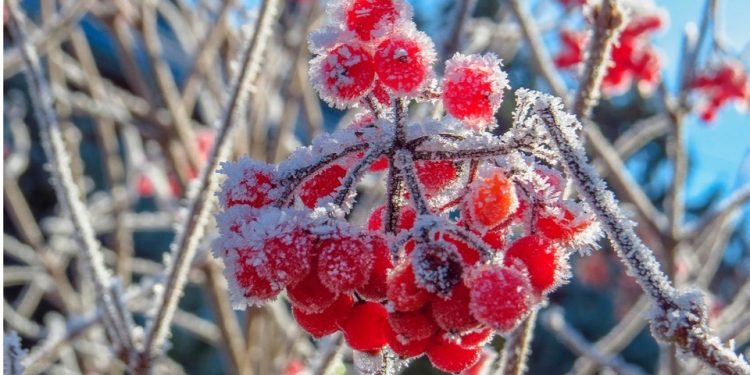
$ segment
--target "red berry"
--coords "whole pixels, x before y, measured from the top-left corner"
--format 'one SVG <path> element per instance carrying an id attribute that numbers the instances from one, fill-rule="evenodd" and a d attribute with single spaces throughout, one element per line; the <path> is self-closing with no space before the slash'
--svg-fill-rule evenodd
<path id="1" fill-rule="evenodd" d="M 410 341 L 428 338 L 434 334 L 438 327 L 432 319 L 427 308 L 420 309 L 422 310 L 407 312 L 394 312 L 389 314 L 389 319 L 390 327 L 399 335 L 403 337 L 405 341 Z"/>
<path id="2" fill-rule="evenodd" d="M 441 189 L 455 180 L 458 174 L 458 169 L 452 161 L 448 160 L 441 160 L 437 161 L 419 161 L 415 163 L 417 177 L 422 184 L 425 193 L 429 196 L 441 190 Z"/>
<path id="3" fill-rule="evenodd" d="M 341 165 L 335 164 L 324 169 L 302 184 L 300 191 L 300 199 L 307 207 L 311 208 L 315 207 L 319 199 L 330 195 L 336 191 L 341 184 L 341 179 L 346 176 L 346 170 Z"/>
<path id="4" fill-rule="evenodd" d="M 401 208 L 398 220 L 398 231 L 406 230 L 410 230 L 414 225 L 416 218 L 416 211 L 411 206 L 405 206 Z M 378 232 L 384 230 L 384 223 L 387 218 L 385 218 L 385 206 L 383 205 L 378 207 L 373 211 L 368 220 L 368 230 Z"/>
<path id="5" fill-rule="evenodd" d="M 339 326 L 343 320 L 347 318 L 350 311 L 354 303 L 352 297 L 348 295 L 342 295 L 330 306 L 319 313 L 315 313 L 309 314 L 301 310 L 296 306 L 292 306 L 292 314 L 299 325 L 314 337 L 322 337 L 333 333 L 337 331 Z"/>
<path id="6" fill-rule="evenodd" d="M 318 56 L 311 61 L 310 72 L 311 79 L 322 99 L 335 106 L 343 108 L 347 105 L 357 101 L 369 91 L 375 78 L 375 67 L 373 59 L 369 51 L 356 42 L 350 41 L 335 48 L 327 53 Z"/>
<path id="7" fill-rule="evenodd" d="M 273 166 L 254 161 L 246 157 L 244 157 L 235 163 L 223 163 L 220 172 L 227 175 L 227 179 L 223 183 L 219 196 L 223 207 L 229 208 L 238 205 L 245 205 L 257 208 L 266 206 L 273 202 L 275 198 L 275 189 L 278 183 L 275 179 Z"/>
<path id="8" fill-rule="evenodd" d="M 561 215 L 557 217 L 553 215 L 546 215 L 542 213 L 536 216 L 536 221 L 535 225 L 538 231 L 547 238 L 553 241 L 560 241 L 567 242 L 572 240 L 579 234 L 583 232 L 594 223 L 594 218 L 589 214 L 584 213 L 576 217 L 572 210 L 573 206 L 569 208 L 564 205 L 560 205 Z"/>
<path id="9" fill-rule="evenodd" d="M 387 328 L 387 341 L 389 346 L 394 353 L 399 356 L 399 358 L 403 360 L 416 357 L 422 355 L 426 350 L 431 341 L 429 337 L 424 339 L 416 340 L 407 340 L 402 336 L 398 334 L 390 327 Z"/>
<path id="10" fill-rule="evenodd" d="M 469 308 L 470 298 L 470 290 L 462 282 L 454 288 L 450 297 L 446 298 L 436 297 L 432 299 L 431 305 L 432 315 L 439 327 L 444 330 L 450 332 L 463 332 L 477 328 L 480 323 L 473 317 Z"/>
<path id="11" fill-rule="evenodd" d="M 234 268 L 234 277 L 243 295 L 253 303 L 263 302 L 276 297 L 280 293 L 281 288 L 278 284 L 274 283 L 260 275 L 257 268 L 253 266 L 251 260 L 253 256 L 249 250 L 237 250 L 237 257 L 235 263 L 231 266 L 226 267 L 228 271 Z"/>
<path id="12" fill-rule="evenodd" d="M 480 349 L 476 348 L 470 349 L 465 348 L 454 342 L 447 340 L 441 336 L 437 336 L 430 345 L 427 350 L 427 355 L 434 367 L 450 373 L 457 373 L 466 370 L 476 363 L 479 359 L 479 355 Z"/>
<path id="13" fill-rule="evenodd" d="M 502 102 L 504 89 L 508 87 L 507 75 L 500 68 L 501 62 L 494 54 L 486 54 L 482 56 L 474 55 L 466 56 L 458 53 L 446 62 L 443 84 L 443 103 L 448 114 L 462 121 L 474 129 L 480 129 L 495 123 L 494 114 L 499 108 Z"/>
<path id="14" fill-rule="evenodd" d="M 463 211 L 467 214 L 467 221 L 471 224 L 480 225 L 486 229 L 490 229 L 504 223 L 516 209 L 518 203 L 513 182 L 505 177 L 501 171 L 495 171 L 492 175 L 474 182 L 471 190 L 465 199 Z"/>
<path id="15" fill-rule="evenodd" d="M 396 311 L 414 311 L 419 309 L 429 300 L 429 293 L 425 290 L 417 286 L 414 273 L 411 264 L 407 263 L 400 266 L 393 270 L 388 279 L 388 285 L 387 296 Z"/>
<path id="16" fill-rule="evenodd" d="M 330 306 L 338 297 L 336 293 L 332 292 L 326 287 L 322 283 L 319 278 L 317 270 L 317 262 L 313 262 L 313 267 L 307 277 L 293 286 L 287 287 L 287 295 L 291 302 L 302 311 L 308 313 L 319 313 Z"/>
<path id="17" fill-rule="evenodd" d="M 320 252 L 318 263 L 319 278 L 326 287 L 335 293 L 346 292 L 360 287 L 367 281 L 372 265 L 372 251 L 369 246 L 369 241 L 358 235 L 344 234 L 330 238 L 321 239 L 317 246 Z"/>
<path id="18" fill-rule="evenodd" d="M 284 285 L 293 285 L 305 278 L 310 271 L 311 267 L 312 255 L 310 251 L 313 245 L 313 237 L 298 227 L 292 227 L 290 228 L 282 228 L 277 232 L 264 239 L 262 247 L 265 260 L 263 266 L 260 270 L 263 275 L 269 279 L 276 281 Z"/>
<path id="19" fill-rule="evenodd" d="M 386 345 L 387 341 L 386 332 L 388 328 L 387 312 L 384 306 L 375 302 L 366 302 L 357 304 L 350 310 L 348 318 L 345 319 L 341 325 L 344 336 L 349 346 L 353 349 L 360 351 L 372 351 L 379 350 Z"/>
<path id="20" fill-rule="evenodd" d="M 393 23 L 398 17 L 398 10 L 393 0 L 354 0 L 346 10 L 346 24 L 348 29 L 354 31 L 359 38 L 365 41 L 370 40 L 374 31 L 382 27 Z"/>
<path id="21" fill-rule="evenodd" d="M 359 295 L 370 300 L 379 301 L 386 298 L 388 273 L 393 268 L 393 264 L 387 242 L 382 235 L 376 234 L 370 234 L 370 246 L 372 250 L 373 264 L 368 281 L 361 287 L 357 291 Z"/>
<path id="22" fill-rule="evenodd" d="M 474 348 L 482 346 L 492 338 L 493 334 L 493 330 L 489 328 L 483 328 L 461 335 L 459 338 L 459 345 L 468 348 Z"/>
<path id="23" fill-rule="evenodd" d="M 414 95 L 426 84 L 430 74 L 430 68 L 435 60 L 434 44 L 424 33 L 414 30 L 410 32 L 391 36 L 379 45 L 375 53 L 376 68 L 378 77 L 383 85 L 398 95 Z"/>
<path id="24" fill-rule="evenodd" d="M 504 264 L 508 266 L 513 266 L 520 262 L 522 267 L 528 272 L 530 283 L 534 291 L 540 294 L 545 292 L 554 286 L 556 272 L 558 264 L 557 258 L 556 249 L 551 242 L 542 236 L 531 235 L 516 240 L 505 253 Z"/>
<path id="25" fill-rule="evenodd" d="M 501 332 L 507 332 L 516 327 L 529 311 L 530 307 L 530 301 L 531 287 L 525 275 L 514 268 L 501 267 L 496 265 L 486 265 L 474 270 L 467 281 L 471 291 L 469 306 L 473 316 L 482 323 Z"/>
<path id="26" fill-rule="evenodd" d="M 453 246 L 445 242 L 435 242 L 433 243 L 420 243 L 416 245 L 415 250 L 411 253 L 412 265 L 417 285 L 432 293 L 435 293 L 442 296 L 448 296 L 456 285 L 460 282 L 463 268 L 461 257 Z"/>

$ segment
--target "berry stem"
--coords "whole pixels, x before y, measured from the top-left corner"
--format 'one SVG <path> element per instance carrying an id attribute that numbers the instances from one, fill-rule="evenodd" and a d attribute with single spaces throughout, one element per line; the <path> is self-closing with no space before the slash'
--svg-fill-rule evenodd
<path id="1" fill-rule="evenodd" d="M 367 168 L 374 163 L 376 159 L 387 152 L 383 147 L 375 147 L 365 155 L 358 163 L 348 170 L 346 175 L 334 198 L 334 202 L 338 207 L 343 207 L 347 197 L 357 181 L 367 172 Z"/>
<path id="2" fill-rule="evenodd" d="M 405 179 L 406 185 L 409 191 L 412 200 L 419 215 L 429 215 L 430 213 L 427 202 L 424 197 L 421 187 L 417 179 L 416 168 L 411 153 L 405 150 L 399 150 L 396 154 L 396 159 L 403 168 L 403 172 Z"/>
<path id="3" fill-rule="evenodd" d="M 530 344 L 533 337 L 534 328 L 536 324 L 537 310 L 533 310 L 523 322 L 510 333 L 506 340 L 504 345 L 499 367 L 495 375 L 523 375 L 527 369 L 526 364 L 530 350 Z"/>

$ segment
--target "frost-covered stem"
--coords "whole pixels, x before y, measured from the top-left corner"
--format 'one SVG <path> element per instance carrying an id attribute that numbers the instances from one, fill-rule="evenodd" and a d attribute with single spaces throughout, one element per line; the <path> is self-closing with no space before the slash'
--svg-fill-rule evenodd
<path id="1" fill-rule="evenodd" d="M 644 317 L 648 310 L 650 303 L 649 297 L 642 295 L 636 303 L 608 333 L 594 344 L 594 349 L 606 355 L 620 351 L 630 343 L 641 331 L 646 324 Z M 586 357 L 579 357 L 574 364 L 570 374 L 585 375 L 593 375 L 598 367 L 592 360 Z"/>
<path id="2" fill-rule="evenodd" d="M 320 362 L 315 368 L 313 374 L 316 375 L 330 375 L 335 366 L 340 359 L 344 346 L 344 340 L 343 335 L 339 334 L 337 335 L 339 336 L 332 340 L 322 352 L 319 352 L 322 357 L 320 358 Z"/>
<path id="3" fill-rule="evenodd" d="M 216 320 L 221 331 L 221 338 L 229 357 L 232 367 L 233 373 L 238 374 L 250 374 L 249 362 L 244 360 L 245 354 L 245 342 L 241 333 L 242 331 L 229 301 L 227 292 L 226 292 L 220 265 L 217 260 L 208 260 L 204 266 L 204 272 L 207 278 L 206 286 L 206 290 L 212 303 Z"/>
<path id="4" fill-rule="evenodd" d="M 750 184 L 746 184 L 718 204 L 714 209 L 707 213 L 695 223 L 690 223 L 684 231 L 682 238 L 687 239 L 692 239 L 699 238 L 704 234 L 706 230 L 723 221 L 730 217 L 746 203 L 750 200 Z"/>
<path id="5" fill-rule="evenodd" d="M 541 320 L 545 327 L 551 330 L 562 343 L 576 354 L 587 358 L 597 363 L 598 365 L 609 368 L 619 375 L 645 375 L 646 373 L 638 367 L 627 363 L 617 356 L 600 352 L 593 346 L 578 332 L 566 322 L 559 308 L 552 308 L 542 314 Z"/>
<path id="6" fill-rule="evenodd" d="M 104 264 L 101 252 L 101 246 L 97 240 L 85 205 L 81 198 L 81 194 L 74 180 L 69 163 L 70 157 L 66 151 L 61 127 L 54 112 L 48 84 L 42 72 L 37 54 L 31 47 L 24 32 L 24 26 L 22 17 L 15 1 L 6 2 L 9 27 L 12 35 L 18 44 L 26 71 L 26 77 L 45 153 L 51 166 L 50 171 L 58 201 L 75 229 L 75 237 L 79 244 L 83 263 L 90 272 L 98 302 L 103 307 L 107 331 L 118 350 L 133 350 L 131 333 L 126 322 L 127 318 L 118 314 L 116 302 L 121 296 L 112 293 L 110 287 L 110 275 Z"/>
<path id="7" fill-rule="evenodd" d="M 398 220 L 403 203 L 403 194 L 405 189 L 402 172 L 397 166 L 395 153 L 406 146 L 406 139 L 405 130 L 407 118 L 408 100 L 401 98 L 397 98 L 393 101 L 395 124 L 393 145 L 392 145 L 389 156 L 389 169 L 387 179 L 387 199 L 385 211 L 385 217 L 384 230 L 388 233 L 395 233 L 398 225 Z"/>
<path id="8" fill-rule="evenodd" d="M 25 367 L 22 363 L 23 359 L 26 357 L 27 351 L 22 348 L 20 338 L 15 331 L 11 331 L 4 335 L 3 375 L 21 375 L 24 373 Z"/>
<path id="9" fill-rule="evenodd" d="M 545 46 L 538 28 L 536 24 L 524 7 L 527 2 L 519 0 L 509 0 L 513 12 L 529 45 L 535 62 L 539 71 L 552 89 L 556 96 L 564 98 L 567 91 L 564 82 L 556 70 L 549 52 Z"/>
<path id="10" fill-rule="evenodd" d="M 172 245 L 171 260 L 168 265 L 167 278 L 162 295 L 156 302 L 156 313 L 148 325 L 144 341 L 144 349 L 140 356 L 137 371 L 147 373 L 151 366 L 151 362 L 162 350 L 169 331 L 169 327 L 186 282 L 186 276 L 199 241 L 202 236 L 213 202 L 213 196 L 219 185 L 219 176 L 216 172 L 220 161 L 226 159 L 230 152 L 232 141 L 230 134 L 236 119 L 247 101 L 251 85 L 259 72 L 262 56 L 278 6 L 279 0 L 267 0 L 262 3 L 257 29 L 240 62 L 241 69 L 233 87 L 217 130 L 214 143 L 207 164 L 202 168 L 198 186 L 190 201 L 188 211 Z"/>
<path id="11" fill-rule="evenodd" d="M 414 161 L 409 151 L 404 150 L 396 151 L 395 160 L 401 168 L 405 182 L 417 212 L 421 215 L 429 215 L 430 213 L 428 205 L 418 180 Z"/>
<path id="12" fill-rule="evenodd" d="M 625 16 L 617 0 L 605 0 L 599 5 L 593 6 L 594 18 L 594 31 L 590 42 L 582 76 L 583 80 L 576 94 L 573 106 L 574 112 L 579 118 L 588 118 L 592 109 L 598 102 L 601 92 L 601 83 L 610 65 L 612 46 L 617 40 L 625 24 Z"/>
<path id="13" fill-rule="evenodd" d="M 373 149 L 368 152 L 360 161 L 347 171 L 347 173 L 333 200 L 335 205 L 343 206 L 345 202 L 356 182 L 360 180 L 362 176 L 366 173 L 369 167 L 375 162 L 377 158 L 383 155 L 388 151 L 373 145 Z"/>
<path id="14" fill-rule="evenodd" d="M 412 152 L 413 160 L 451 160 L 455 161 L 481 159 L 503 156 L 507 156 L 518 148 L 531 145 L 531 141 L 525 143 L 521 141 L 510 144 L 506 144 L 488 148 L 480 149 L 437 150 L 423 151 L 416 150 Z"/>
<path id="15" fill-rule="evenodd" d="M 650 249 L 644 245 L 633 229 L 633 223 L 623 215 L 614 196 L 587 163 L 581 143 L 577 139 L 570 122 L 576 120 L 569 118 L 563 120 L 564 116 L 560 111 L 560 103 L 553 99 L 548 99 L 552 102 L 537 102 L 539 113 L 562 162 L 586 203 L 590 206 L 615 249 L 626 265 L 629 271 L 646 293 L 653 298 L 657 306 L 656 312 L 651 321 L 653 334 L 662 341 L 674 343 L 683 351 L 698 358 L 719 372 L 725 374 L 739 374 L 750 373 L 750 366 L 734 352 L 720 343 L 707 326 L 705 309 L 692 293 L 678 292 L 659 268 L 659 264 Z"/>
<path id="16" fill-rule="evenodd" d="M 520 325 L 510 333 L 505 342 L 499 367 L 495 375 L 521 375 L 525 373 L 527 369 L 526 361 L 527 362 L 530 350 L 530 346 L 533 336 L 533 332 L 536 321 L 537 313 L 535 309 Z"/>

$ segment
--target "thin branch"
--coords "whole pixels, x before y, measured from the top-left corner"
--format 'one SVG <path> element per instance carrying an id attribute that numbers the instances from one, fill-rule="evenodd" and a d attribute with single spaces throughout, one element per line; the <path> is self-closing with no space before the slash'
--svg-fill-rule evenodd
<path id="1" fill-rule="evenodd" d="M 689 239 L 698 238 L 702 236 L 708 229 L 732 216 L 738 210 L 750 200 L 750 184 L 745 184 L 721 202 L 713 209 L 700 218 L 695 222 L 688 223 L 682 234 L 682 238 Z"/>
<path id="2" fill-rule="evenodd" d="M 512 331 L 504 343 L 502 355 L 499 367 L 495 375 L 523 375 L 528 369 L 526 364 L 530 351 L 530 345 L 533 338 L 533 331 L 536 324 L 536 320 L 538 311 L 534 310 L 517 328 Z"/>
<path id="3" fill-rule="evenodd" d="M 110 275 L 103 262 L 100 245 L 95 236 L 86 207 L 81 198 L 81 194 L 73 178 L 69 163 L 70 156 L 66 152 L 61 128 L 53 108 L 52 100 L 47 82 L 42 72 L 38 57 L 25 37 L 23 19 L 15 1 L 6 2 L 8 13 L 8 21 L 12 35 L 18 44 L 26 69 L 26 76 L 45 152 L 51 165 L 50 169 L 58 201 L 76 229 L 75 236 L 80 246 L 81 256 L 92 277 L 97 299 L 102 306 L 107 329 L 118 350 L 133 350 L 133 343 L 126 316 L 120 316 L 116 305 L 121 296 L 113 294 L 110 284 Z"/>
<path id="4" fill-rule="evenodd" d="M 220 161 L 226 159 L 229 154 L 232 142 L 230 135 L 236 119 L 244 108 L 243 104 L 247 102 L 251 85 L 259 72 L 262 56 L 278 6 L 279 0 L 267 0 L 262 3 L 257 29 L 241 61 L 241 70 L 233 88 L 220 123 L 208 161 L 201 172 L 200 182 L 190 202 L 185 221 L 181 226 L 172 247 L 172 258 L 168 266 L 167 277 L 163 292 L 157 301 L 156 313 L 148 325 L 144 343 L 144 349 L 139 359 L 137 370 L 141 372 L 148 372 L 153 358 L 161 353 L 177 303 L 182 294 L 189 268 L 199 241 L 202 235 L 213 204 L 213 196 L 218 188 L 218 176 L 217 171 Z"/>

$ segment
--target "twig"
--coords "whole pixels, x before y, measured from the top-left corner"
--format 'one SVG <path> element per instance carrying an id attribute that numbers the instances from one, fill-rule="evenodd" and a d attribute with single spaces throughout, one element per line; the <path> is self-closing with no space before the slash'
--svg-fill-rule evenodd
<path id="1" fill-rule="evenodd" d="M 521 375 L 525 373 L 527 369 L 526 363 L 530 350 L 530 346 L 533 336 L 533 331 L 536 324 L 537 310 L 534 310 L 517 328 L 512 331 L 504 343 L 502 355 L 499 367 L 495 375 Z"/>
<path id="2" fill-rule="evenodd" d="M 200 183 L 190 203 L 185 221 L 181 226 L 172 247 L 172 259 L 168 265 L 167 276 L 163 294 L 158 298 L 156 313 L 148 325 L 143 348 L 137 368 L 140 372 L 148 372 L 152 359 L 163 350 L 163 343 L 166 339 L 170 323 L 186 281 L 185 277 L 187 273 L 213 204 L 213 195 L 218 188 L 218 174 L 216 174 L 220 161 L 226 159 L 229 154 L 232 142 L 230 134 L 236 119 L 243 108 L 250 90 L 250 86 L 258 74 L 262 56 L 279 1 L 275 0 L 267 0 L 262 3 L 261 14 L 256 31 L 241 61 L 241 70 L 233 88 L 217 131 L 214 144 L 207 163 L 201 171 Z"/>
<path id="3" fill-rule="evenodd" d="M 600 352 L 588 342 L 580 334 L 567 324 L 559 308 L 552 308 L 542 314 L 541 319 L 542 323 L 555 334 L 557 338 L 576 354 L 580 356 L 584 356 L 600 365 L 612 369 L 617 375 L 645 375 L 646 373 L 642 370 L 625 362 L 617 356 L 607 354 Z"/>
<path id="4" fill-rule="evenodd" d="M 127 317 L 118 315 L 117 301 L 122 297 L 112 292 L 109 273 L 104 265 L 99 242 L 97 241 L 79 190 L 73 179 L 69 164 L 69 156 L 66 152 L 60 125 L 52 108 L 52 100 L 36 54 L 25 37 L 22 17 L 15 1 L 6 2 L 11 33 L 19 46 L 26 69 L 26 76 L 46 155 L 52 167 L 50 169 L 58 201 L 76 229 L 76 238 L 79 242 L 83 261 L 91 274 L 98 301 L 104 310 L 104 318 L 108 332 L 115 341 L 116 349 L 128 351 L 133 350 L 133 343 Z"/>
<path id="5" fill-rule="evenodd" d="M 682 234 L 682 238 L 689 239 L 698 238 L 702 236 L 707 229 L 712 227 L 716 224 L 725 220 L 730 217 L 746 203 L 750 200 L 750 184 L 745 184 L 721 202 L 713 209 L 695 222 L 688 223 Z"/>
<path id="6" fill-rule="evenodd" d="M 587 163 L 581 144 L 576 140 L 575 129 L 579 124 L 572 116 L 562 113 L 560 100 L 548 97 L 537 101 L 538 110 L 544 126 L 550 136 L 569 175 L 577 187 L 579 192 L 597 217 L 614 248 L 644 291 L 654 299 L 657 308 L 651 319 L 652 333 L 661 341 L 675 344 L 684 352 L 696 357 L 723 374 L 739 374 L 750 373 L 750 367 L 742 358 L 721 343 L 711 332 L 707 324 L 707 314 L 705 306 L 695 292 L 677 292 L 666 276 L 658 267 L 658 263 L 650 249 L 645 246 L 633 230 L 633 224 L 622 213 L 613 194 L 605 188 L 604 184 Z"/>

